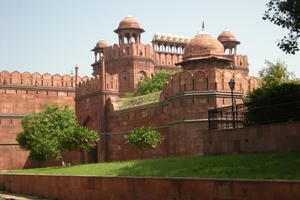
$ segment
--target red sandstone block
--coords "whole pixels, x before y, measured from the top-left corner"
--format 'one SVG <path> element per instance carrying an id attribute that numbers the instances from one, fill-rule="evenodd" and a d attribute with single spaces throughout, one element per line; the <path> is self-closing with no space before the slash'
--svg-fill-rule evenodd
<path id="1" fill-rule="evenodd" d="M 254 181 L 234 181 L 233 183 L 232 181 L 233 195 L 233 199 L 243 199 L 247 200 L 256 199 L 270 199 L 269 197 L 268 184 L 264 183 L 266 182 Z"/>
<path id="2" fill-rule="evenodd" d="M 271 137 L 276 138 L 283 138 L 285 137 L 284 132 L 283 133 L 284 128 L 283 126 L 275 125 L 271 125 L 270 127 Z"/>
<path id="3" fill-rule="evenodd" d="M 228 151 L 230 152 L 234 152 L 234 141 L 228 141 Z"/>
<path id="4" fill-rule="evenodd" d="M 286 150 L 299 150 L 300 148 L 300 136 L 296 137 L 296 136 L 292 137 L 289 137 L 285 139 L 286 145 Z"/>
<path id="5" fill-rule="evenodd" d="M 262 126 L 260 130 L 259 132 L 258 130 L 259 138 L 270 138 L 271 137 L 271 133 L 270 126 Z"/>
<path id="6" fill-rule="evenodd" d="M 74 188 L 76 190 L 77 189 L 81 189 L 82 187 L 81 179 L 75 176 L 70 176 L 70 182 L 69 180 L 70 186 L 70 188 Z"/>
<path id="7" fill-rule="evenodd" d="M 217 142 L 215 141 L 220 141 L 219 138 L 219 132 L 215 131 L 217 132 L 213 132 L 212 134 L 213 136 L 213 140 L 211 141 Z"/>
<path id="8" fill-rule="evenodd" d="M 158 195 L 163 194 L 163 195 L 171 193 L 170 192 L 169 181 L 166 179 L 147 179 L 146 182 L 146 193 L 152 193 L 152 192 Z"/>
<path id="9" fill-rule="evenodd" d="M 44 196 L 51 199 L 57 199 L 58 197 L 58 188 L 54 186 L 52 187 L 48 187 L 48 193 L 44 193 L 46 194 Z"/>
<path id="10" fill-rule="evenodd" d="M 70 186 L 70 181 L 71 177 L 67 176 L 62 176 L 58 177 L 55 181 L 55 185 L 60 188 L 69 188 Z"/>
<path id="11" fill-rule="evenodd" d="M 205 155 L 209 154 L 213 152 L 213 146 L 212 145 L 208 143 L 204 143 L 203 146 L 203 154 Z"/>
<path id="12" fill-rule="evenodd" d="M 203 132 L 203 142 L 208 142 L 213 141 L 213 134 L 210 132 Z"/>
<path id="13" fill-rule="evenodd" d="M 74 200 L 78 198 L 74 195 L 73 195 L 72 191 L 73 191 L 72 189 L 59 187 L 58 190 L 58 195 L 59 199 L 68 200 L 74 199 Z"/>
<path id="14" fill-rule="evenodd" d="M 214 198 L 217 199 L 232 199 L 232 182 L 230 181 L 214 181 L 214 195 L 215 193 Z"/>
<path id="15" fill-rule="evenodd" d="M 285 136 L 296 136 L 296 135 L 300 136 L 300 122 L 297 122 L 293 123 L 289 123 L 282 125 L 284 126 L 284 130 Z"/>
<path id="16" fill-rule="evenodd" d="M 112 190 L 110 189 L 114 186 L 112 180 L 112 179 L 104 177 L 102 181 L 102 190 L 107 192 L 110 191 Z"/>
<path id="17" fill-rule="evenodd" d="M 278 183 L 278 182 L 273 184 L 271 183 L 268 184 L 269 186 L 268 190 L 269 188 L 268 194 L 269 192 L 269 198 L 272 199 L 279 199 L 277 200 L 284 199 L 297 199 L 296 196 L 300 197 L 299 191 L 300 193 L 300 191 L 298 186 L 298 192 L 297 194 L 293 193 L 297 191 L 293 191 L 293 189 L 291 189 L 291 185 L 290 184 L 286 184 Z"/>
<path id="18" fill-rule="evenodd" d="M 203 199 L 214 199 L 214 184 L 212 180 L 195 181 L 193 180 L 185 180 L 182 185 L 180 191 L 182 195 L 185 195 L 194 198 L 200 197 Z"/>
<path id="19" fill-rule="evenodd" d="M 221 151 L 222 145 L 221 147 L 221 142 L 215 142 L 213 143 L 215 152 L 220 153 Z"/>
<path id="20" fill-rule="evenodd" d="M 127 182 L 126 178 L 113 178 L 113 187 L 111 189 L 112 192 L 119 193 L 119 192 L 122 193 L 126 193 L 128 189 L 127 188 Z"/>
<path id="21" fill-rule="evenodd" d="M 221 152 L 224 153 L 228 153 L 228 142 L 224 141 L 222 141 L 221 144 Z"/>

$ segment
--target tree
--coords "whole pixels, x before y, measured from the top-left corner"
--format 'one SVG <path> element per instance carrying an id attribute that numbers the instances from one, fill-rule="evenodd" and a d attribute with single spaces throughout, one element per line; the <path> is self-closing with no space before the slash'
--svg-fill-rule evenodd
<path id="1" fill-rule="evenodd" d="M 146 126 L 141 126 L 143 127 L 138 127 L 133 130 L 132 131 L 130 134 L 125 136 L 126 140 L 127 138 L 127 143 L 128 143 L 137 148 L 141 151 L 141 157 L 142 159 L 144 155 L 144 151 L 147 149 L 156 149 L 161 143 L 164 138 L 163 137 L 158 131 L 153 129 L 152 127 Z"/>
<path id="2" fill-rule="evenodd" d="M 265 62 L 267 65 L 267 67 L 263 68 L 258 73 L 261 78 L 260 81 L 262 87 L 269 87 L 273 85 L 277 85 L 291 81 L 297 80 L 293 72 L 288 72 L 287 67 L 287 66 L 284 61 L 278 60 L 277 59 L 276 64 L 273 63 L 267 60 Z"/>
<path id="3" fill-rule="evenodd" d="M 160 71 L 153 76 L 153 78 L 151 78 L 147 76 L 138 81 L 137 88 L 138 92 L 137 94 L 138 96 L 147 94 L 160 91 L 162 90 L 164 85 L 168 80 L 169 76 L 173 74 L 172 72 L 168 72 Z"/>
<path id="4" fill-rule="evenodd" d="M 18 134 L 16 139 L 21 149 L 30 151 L 29 158 L 33 160 L 44 162 L 53 158 L 59 160 L 64 164 L 61 153 L 63 152 L 78 151 L 88 151 L 92 148 L 95 147 L 99 139 L 98 134 L 94 131 L 90 130 L 85 127 L 80 127 L 77 122 L 75 112 L 69 109 L 68 105 L 59 106 L 56 102 L 53 104 L 45 104 L 41 105 L 43 109 L 41 112 L 32 111 L 32 113 L 25 116 L 21 123 L 23 131 Z"/>
<path id="5" fill-rule="evenodd" d="M 284 36 L 284 38 L 279 41 L 278 42 L 277 46 L 285 52 L 289 54 L 295 54 L 296 51 L 299 51 L 298 42 L 299 37 L 300 39 L 300 1 L 298 0 L 270 0 L 266 5 L 268 9 L 264 12 L 263 20 L 268 20 L 276 25 L 280 26 L 285 29 L 285 28 L 289 30 L 288 36 Z"/>

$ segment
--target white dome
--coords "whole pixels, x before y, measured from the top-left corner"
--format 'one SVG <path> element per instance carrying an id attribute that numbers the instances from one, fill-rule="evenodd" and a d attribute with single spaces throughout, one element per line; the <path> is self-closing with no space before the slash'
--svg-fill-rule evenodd
<path id="1" fill-rule="evenodd" d="M 182 35 L 179 36 L 179 41 L 183 41 L 184 40 L 184 36 Z"/>
<path id="2" fill-rule="evenodd" d="M 164 33 L 161 34 L 161 39 L 164 39 L 168 36 Z"/>
<path id="3" fill-rule="evenodd" d="M 186 36 L 184 40 L 185 42 L 189 42 L 190 41 L 190 37 L 188 36 Z"/>
<path id="4" fill-rule="evenodd" d="M 179 37 L 179 36 L 175 34 L 173 37 L 173 39 L 174 41 L 178 41 Z"/>
<path id="5" fill-rule="evenodd" d="M 168 40 L 172 40 L 173 39 L 173 35 L 172 34 L 168 34 L 167 37 Z"/>
<path id="6" fill-rule="evenodd" d="M 154 35 L 154 39 L 155 38 L 159 39 L 161 36 L 162 35 L 158 32 L 157 31 Z"/>

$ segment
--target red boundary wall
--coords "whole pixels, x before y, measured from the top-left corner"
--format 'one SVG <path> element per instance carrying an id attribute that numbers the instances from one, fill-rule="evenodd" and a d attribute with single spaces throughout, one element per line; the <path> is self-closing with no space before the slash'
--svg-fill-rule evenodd
<path id="1" fill-rule="evenodd" d="M 291 122 L 274 124 L 257 126 L 250 127 L 246 127 L 239 129 L 228 129 L 205 132 L 203 134 L 203 154 L 227 154 L 250 153 L 264 152 L 285 151 L 300 150 L 300 121 L 295 122 Z"/>
<path id="2" fill-rule="evenodd" d="M 215 199 L 213 200 L 246 199 L 266 200 L 283 199 L 287 200 L 292 199 L 300 199 L 300 181 L 272 180 L 250 180 L 228 179 L 211 179 L 189 178 L 160 178 L 138 177 L 106 177 L 84 176 L 64 176 L 42 175 L 34 175 L 0 174 L 0 186 L 10 192 L 15 193 L 38 196 L 44 198 L 64 200 L 101 199 L 112 199 L 116 200 L 120 199 L 124 200 L 145 199 L 180 200 L 178 199 L 198 200 L 202 199 L 206 200 Z"/>

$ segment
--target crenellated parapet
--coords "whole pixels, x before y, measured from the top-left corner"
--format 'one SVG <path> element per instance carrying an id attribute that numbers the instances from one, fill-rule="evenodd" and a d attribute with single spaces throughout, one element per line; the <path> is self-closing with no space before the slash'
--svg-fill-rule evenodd
<path id="1" fill-rule="evenodd" d="M 166 100 L 170 97 L 181 93 L 192 92 L 201 92 L 205 93 L 205 91 L 230 92 L 231 90 L 229 87 L 228 83 L 232 77 L 235 81 L 235 85 L 234 92 L 240 93 L 244 95 L 250 90 L 250 91 L 258 87 L 259 87 L 257 79 L 253 77 L 244 76 L 242 71 L 234 70 L 223 69 L 219 69 L 215 68 L 208 72 L 203 70 L 199 70 L 193 73 L 186 71 L 179 73 L 177 73 L 169 77 L 168 82 L 164 84 L 163 90 L 160 96 L 160 103 Z"/>
<path id="2" fill-rule="evenodd" d="M 81 96 L 98 91 L 102 90 L 101 89 L 102 82 L 99 75 L 95 76 L 90 79 L 85 80 L 78 83 L 75 93 L 76 98 L 77 97 Z"/>
<path id="3" fill-rule="evenodd" d="M 84 80 L 78 83 L 75 94 L 76 94 L 76 97 L 85 96 L 83 95 L 91 94 L 97 92 L 102 91 L 102 81 L 101 76 L 97 75 L 89 79 Z M 118 91 L 119 86 L 118 85 L 118 75 L 116 74 L 112 75 L 106 72 L 105 77 L 104 85 L 105 83 L 104 89 L 106 92 L 110 91 L 114 91 L 114 92 Z"/>
<path id="4" fill-rule="evenodd" d="M 130 56 L 149 57 L 153 56 L 153 50 L 151 46 L 152 45 L 146 44 L 146 45 L 139 43 L 131 43 L 129 44 L 121 44 L 119 45 L 115 44 L 104 49 L 103 53 L 107 60 L 115 58 Z"/>
<path id="5" fill-rule="evenodd" d="M 71 76 L 67 74 L 65 75 L 58 75 L 60 74 L 50 75 L 49 73 L 41 74 L 37 72 L 33 73 L 25 72 L 21 73 L 18 71 L 14 71 L 10 73 L 5 70 L 0 72 L 0 85 L 22 86 L 48 87 L 47 88 L 51 87 L 56 88 L 75 88 L 76 83 L 75 82 L 75 76 Z M 77 81 L 79 82 L 88 79 L 88 78 L 89 77 L 85 76 L 81 78 L 77 76 Z"/>
<path id="6" fill-rule="evenodd" d="M 233 57 L 235 69 L 237 70 L 241 70 L 243 71 L 245 76 L 248 76 L 249 70 L 249 64 L 247 55 L 234 55 Z"/>

